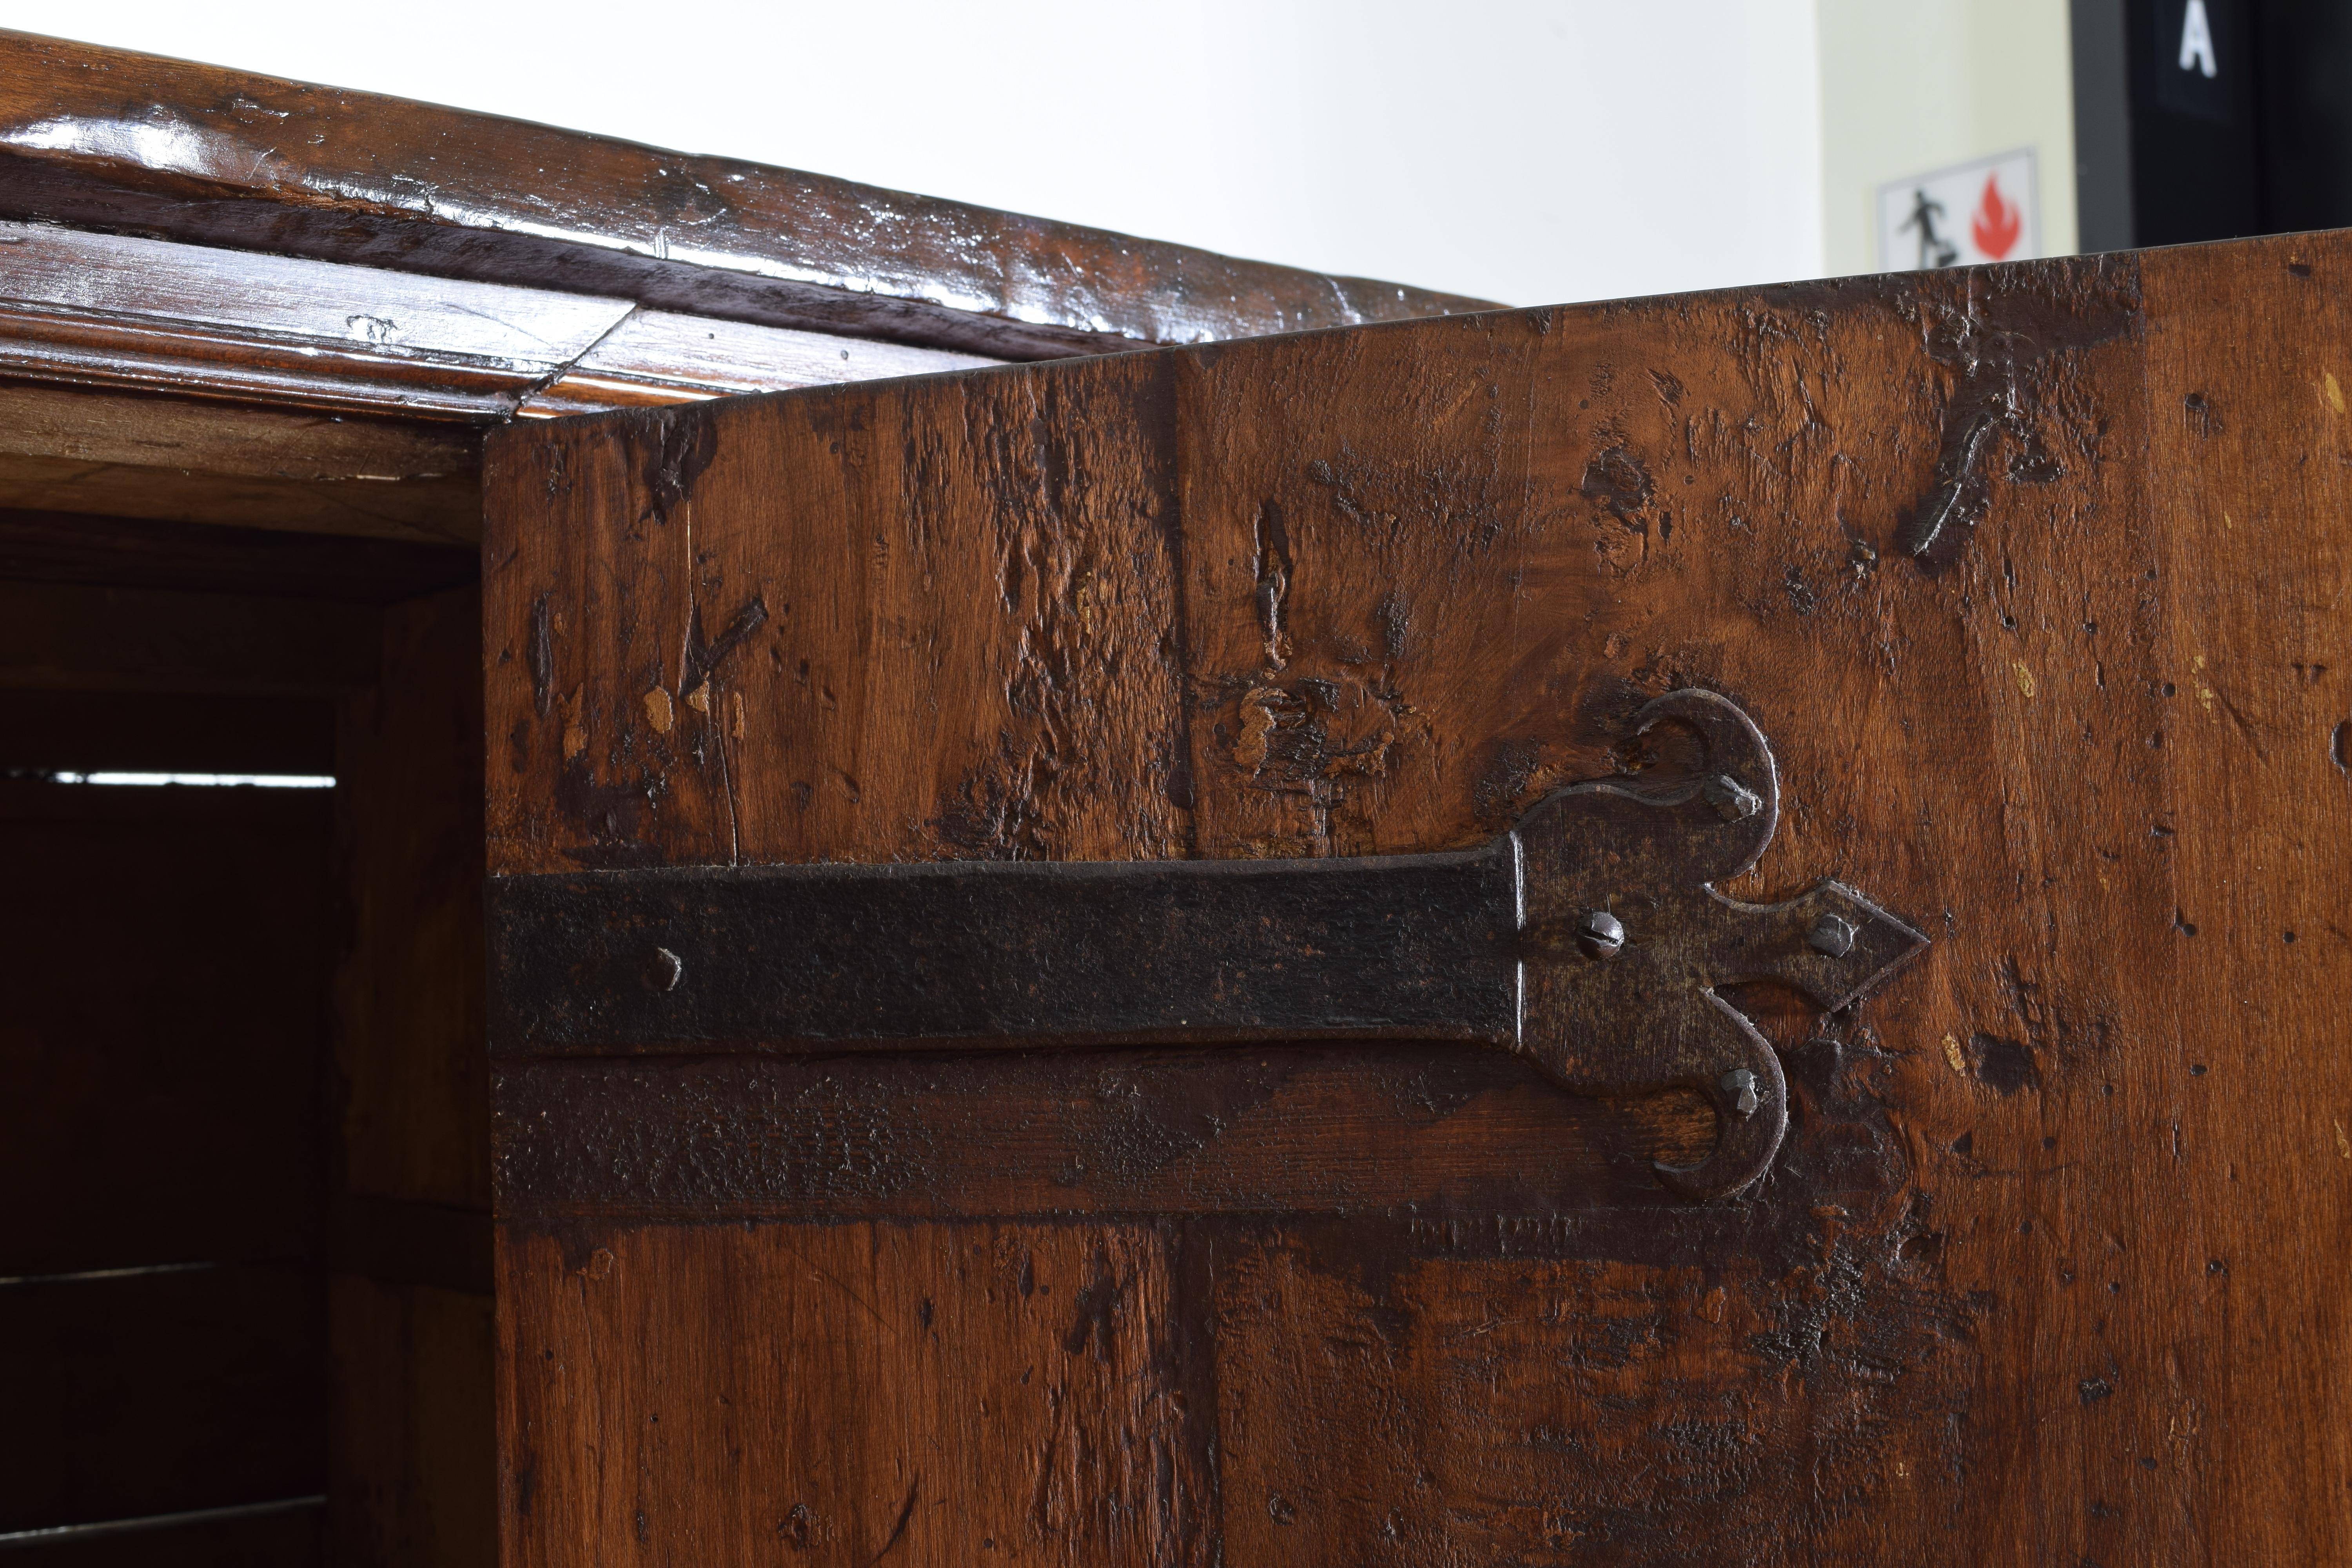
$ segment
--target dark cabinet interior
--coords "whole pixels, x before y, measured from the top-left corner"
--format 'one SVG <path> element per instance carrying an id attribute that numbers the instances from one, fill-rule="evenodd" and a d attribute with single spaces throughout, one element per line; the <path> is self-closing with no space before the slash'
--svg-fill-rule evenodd
<path id="1" fill-rule="evenodd" d="M 0 513 L 0 855 L 8 870 L 0 928 L 14 984 L 0 1022 L 0 1168 L 15 1198 L 0 1249 L 0 1542 L 26 1563 L 310 1564 L 326 1561 L 490 1563 L 493 1553 L 486 1114 L 478 1066 L 478 641 L 471 552 L 359 540 L 18 511 Z M 331 788 L 113 782 L 157 774 L 332 779 Z"/>

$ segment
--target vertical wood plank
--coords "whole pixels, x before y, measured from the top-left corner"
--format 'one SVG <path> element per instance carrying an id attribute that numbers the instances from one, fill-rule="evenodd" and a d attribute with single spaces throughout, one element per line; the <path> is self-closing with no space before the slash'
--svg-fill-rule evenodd
<path id="1" fill-rule="evenodd" d="M 338 862 L 346 913 L 336 991 L 336 1188 L 331 1305 L 333 1366 L 328 1531 L 337 1560 L 374 1568 L 490 1563 L 495 1558 L 494 1410 L 488 1267 L 489 1128 L 483 1011 L 480 591 L 470 584 L 404 601 L 383 610 L 380 684 L 346 700 L 338 721 Z"/>
<path id="2" fill-rule="evenodd" d="M 1128 433 L 1168 426 L 1163 368 L 1129 360 L 1060 384 L 914 382 L 835 406 L 820 399 L 715 408 L 716 420 L 659 414 L 500 440 L 488 456 L 491 868 L 499 874 L 583 866 L 977 857 L 1110 858 L 1180 852 L 1190 842 L 1173 559 L 1174 504 L 1162 457 Z M 751 1562 L 804 1546 L 821 1561 L 982 1561 L 995 1551 L 1069 1563 L 1193 1561 L 1209 1549 L 1201 1434 L 1171 1373 L 1170 1265 L 1156 1232 L 1122 1226 L 647 1226 L 584 1215 L 556 1240 L 508 1222 L 499 1239 L 506 1548 L 518 1563 L 570 1562 L 584 1552 Z"/>
<path id="3" fill-rule="evenodd" d="M 858 1563 L 1008 1561 L 1076 1564 L 1205 1562 L 1200 1553 L 1205 1482 L 1193 1456 L 1169 1321 L 1171 1281 L 1167 1246 L 1151 1229 L 1105 1226 L 602 1226 L 568 1234 L 510 1229 L 502 1250 L 500 1310 L 507 1531 L 518 1568 L 582 1561 Z"/>
<path id="4" fill-rule="evenodd" d="M 2327 1562 L 2352 1554 L 2352 1444 L 2333 1369 L 2352 1351 L 2341 1258 L 2352 1211 L 2352 1089 L 2341 1076 L 2343 977 L 2352 961 L 2352 909 L 2342 871 L 2352 855 L 2352 630 L 2351 426 L 2343 388 L 2352 384 L 2352 329 L 2343 300 L 2352 264 L 2337 237 L 2302 237 L 2150 256 L 2147 483 L 2162 547 L 2147 737 L 2167 764 L 2166 812 L 2151 825 L 2170 867 L 2173 900 L 2162 957 L 2180 1004 L 2137 1156 L 2139 1199 L 2164 1193 L 2165 1222 L 2149 1225 L 2148 1297 L 2131 1315 L 2146 1404 L 2136 1447 L 2168 1480 L 2188 1532 L 2218 1559 Z"/>
<path id="5" fill-rule="evenodd" d="M 595 690 L 601 724 L 642 697 L 616 648 L 692 647 L 688 600 L 630 563 L 656 481 L 615 471 L 612 504 L 563 513 L 583 561 L 520 538 L 493 615 L 504 868 L 977 853 L 1304 855 L 1444 848 L 1485 837 L 1554 784 L 1647 765 L 1623 723 L 1647 697 L 1694 683 L 1733 696 L 1773 738 L 1785 795 L 1780 838 L 1733 895 L 1773 899 L 1835 876 L 1923 924 L 1936 945 L 1885 994 L 1833 1018 L 1748 994 L 1790 1068 L 1796 1123 L 1770 1177 L 1733 1204 L 1684 1210 L 1617 1194 L 1575 1209 L 1493 1184 L 1241 1215 L 1246 1157 L 1213 1129 L 1188 1158 L 1170 1342 L 1214 1336 L 1215 1538 L 1230 1560 L 1835 1563 L 2326 1560 L 2343 1554 L 2347 1463 L 2336 1384 L 2314 1371 L 2346 1331 L 2331 1276 L 2347 1151 L 2326 1089 L 2326 1003 L 2347 921 L 2327 873 L 2348 847 L 2342 583 L 2343 335 L 2330 286 L 2347 243 L 2303 240 L 1466 319 L 759 403 L 679 416 L 662 441 L 713 457 L 690 504 L 698 542 L 658 544 L 706 580 L 783 523 L 789 492 L 881 539 L 923 540 L 931 577 L 843 588 L 835 644 L 873 648 L 852 709 L 921 716 L 880 743 L 865 720 L 780 728 L 892 782 L 787 834 L 777 782 L 814 771 L 785 737 L 737 773 L 626 719 L 564 763 L 562 694 Z M 1164 587 L 1089 624 L 1073 570 L 1053 576 L 1074 620 L 1016 616 L 1001 538 L 1033 526 Z M 590 602 L 622 578 L 654 584 L 646 606 L 549 642 L 528 679 L 533 607 Z M 975 454 L 1013 429 L 1105 481 L 1009 490 Z M 890 1196 L 853 1183 L 774 1205 L 863 1233 Z M 1111 1183 L 1076 1195 L 1073 1228 L 1110 1235 L 1151 1202 Z M 491 461 L 524 519 L 558 464 L 509 447 Z M 1024 686 L 1018 650 L 1060 636 L 1086 657 Z M 570 432 L 562 463 L 620 448 L 617 421 Z M 1003 788 L 976 837 L 941 803 Z M 766 676 L 747 689 L 747 729 L 793 698 Z M 867 567 L 836 547 L 797 557 L 843 584 Z M 628 1227 L 586 1214 L 572 1252 Z M 1383 1135 L 1370 1110 L 1316 1135 Z M 949 451 L 923 475 L 879 452 Z M 875 1416 L 877 1441 L 916 1430 L 896 1408 Z M 892 438 L 817 445 L 816 425 Z"/>
<path id="6" fill-rule="evenodd" d="M 493 1415 L 492 1300 L 487 1292 L 465 1291 L 343 1271 L 330 1278 L 331 1421 L 329 1506 L 334 1562 L 374 1568 L 404 1568 L 411 1564 L 488 1564 L 496 1562 L 496 1450 Z"/>
<path id="7" fill-rule="evenodd" d="M 482 1047 L 480 882 L 483 860 L 479 658 L 480 591 L 470 585 L 415 598 L 383 611 L 382 682 L 345 702 L 339 724 L 339 873 L 348 912 L 336 996 L 340 1189 L 348 1193 L 485 1209 L 488 1199 L 487 1065 Z"/>
<path id="8" fill-rule="evenodd" d="M 1171 549 L 1176 508 L 1152 433 L 1169 426 L 1164 366 L 1127 358 L 1055 383 L 935 377 L 830 402 L 824 395 L 598 419 L 593 435 L 532 431 L 494 442 L 489 456 L 488 679 L 496 730 L 490 810 L 491 868 L 499 873 L 639 864 L 762 863 L 826 858 L 1092 858 L 1179 852 L 1188 841 Z"/>

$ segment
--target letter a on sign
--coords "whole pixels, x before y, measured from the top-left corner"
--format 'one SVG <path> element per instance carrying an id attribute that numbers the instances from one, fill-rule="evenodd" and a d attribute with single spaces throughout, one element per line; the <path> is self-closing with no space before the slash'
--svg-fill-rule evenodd
<path id="1" fill-rule="evenodd" d="M 2196 70 L 2208 79 L 2217 77 L 2218 64 L 2205 0 L 2187 0 L 2178 58 L 2179 68 L 2184 71 Z"/>

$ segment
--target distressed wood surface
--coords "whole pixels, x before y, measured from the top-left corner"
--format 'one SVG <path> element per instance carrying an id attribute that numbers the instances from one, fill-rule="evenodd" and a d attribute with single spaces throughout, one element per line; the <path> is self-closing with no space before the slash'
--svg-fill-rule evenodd
<path id="1" fill-rule="evenodd" d="M 980 355 L 640 309 L 575 360 L 559 376 L 524 397 L 516 410 L 523 417 L 551 417 L 624 407 L 657 406 L 727 395 L 985 367 L 997 361 Z"/>
<path id="2" fill-rule="evenodd" d="M 501 1401 L 530 1415 L 530 1432 L 505 1450 L 509 1509 L 532 1527 L 509 1538 L 506 1561 L 521 1568 L 575 1562 L 585 1542 L 617 1554 L 744 1560 L 1120 1563 L 1208 1560 L 1213 1483 L 1187 1397 L 1199 1346 L 1179 1343 L 1168 1241 L 1151 1227 L 842 1226 L 806 1227 L 620 1227 L 519 1238 L 500 1260 Z M 709 1394 L 722 1389 L 728 1411 L 712 1419 Z"/>
<path id="3" fill-rule="evenodd" d="M 19 33 L 0 32 L 0 216 L 133 230 L 164 238 L 623 300 L 661 310 L 1011 358 L 1037 358 L 1443 313 L 1479 303 L 1420 289 L 1328 276 L 737 160 L 688 155 L 489 116 Z"/>
<path id="4" fill-rule="evenodd" d="M 1229 1562 L 2326 1563 L 2352 1553 L 2352 1470 L 2339 1379 L 2352 1098 L 2331 1070 L 2352 921 L 2337 874 L 2352 838 L 2346 599 L 2349 242 L 2303 238 L 1416 323 L 595 418 L 489 442 L 487 661 L 492 871 L 862 859 L 1361 854 L 1466 847 L 1557 784 L 1643 765 L 1622 724 L 1643 699 L 1692 684 L 1735 698 L 1772 738 L 1783 778 L 1780 835 L 1733 895 L 1776 898 L 1834 875 L 1927 930 L 1936 945 L 1884 993 L 1839 1017 L 1747 995 L 1789 1067 L 1794 1126 L 1771 1175 L 1730 1205 L 1674 1205 L 1612 1160 L 1671 1109 L 1551 1097 L 1528 1071 L 1415 1096 L 1381 1049 L 1179 1063 L 1113 1053 L 830 1075 L 751 1056 L 667 1066 L 532 1063 L 499 1085 L 504 1537 L 523 1562 L 610 1552 L 752 1563 L 773 1551 L 738 1489 L 634 1464 L 594 1472 L 549 1452 L 667 1446 L 716 1455 L 756 1407 L 736 1336 L 785 1332 L 846 1366 L 898 1355 L 906 1290 L 866 1291 L 868 1316 L 785 1261 L 812 1248 L 970 1245 L 1017 1225 L 1080 1249 L 1151 1228 L 1169 1292 L 1136 1296 L 1131 1332 L 1180 1347 L 1182 1450 L 1210 1456 L 1206 1513 L 1106 1552 L 1065 1533 L 1026 1546 L 1045 1561 Z M 901 1387 L 793 1403 L 791 1433 L 848 1433 L 860 1452 L 913 1453 L 935 1429 Z M 1045 1483 L 1055 1426 L 1005 1408 L 992 1473 L 934 1479 L 971 1518 Z M 867 1562 L 907 1499 L 911 1462 L 827 1494 L 853 1517 L 812 1561 Z M 577 1314 L 595 1251 L 659 1263 L 635 1342 Z M 1164 1417 L 1105 1404 L 1085 1410 L 1091 1452 L 1124 1452 Z M 1549 1099 L 1559 1163 L 1507 1127 Z M 774 1467 L 815 1465 L 817 1442 L 767 1428 Z M 778 1281 L 754 1316 L 728 1316 L 751 1268 Z M 908 1563 L 968 1561 L 968 1541 L 924 1537 Z M 950 1373 L 887 1362 L 945 1400 Z M 1135 1518 L 1161 1494 L 1122 1480 Z"/>
<path id="5" fill-rule="evenodd" d="M 273 403 L 355 408 L 405 408 L 430 417 L 490 419 L 510 411 L 519 396 L 588 350 L 632 312 L 631 302 L 497 283 L 423 277 L 254 250 L 233 250 L 34 224 L 0 224 L 0 254 L 8 260 L 6 304 L 0 307 L 0 370 L 16 374 L 69 374 L 135 386 L 205 390 Z"/>

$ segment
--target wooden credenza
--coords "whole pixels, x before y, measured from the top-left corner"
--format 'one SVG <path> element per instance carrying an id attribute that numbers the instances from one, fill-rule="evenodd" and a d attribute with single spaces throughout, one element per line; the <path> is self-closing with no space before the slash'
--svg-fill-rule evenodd
<path id="1" fill-rule="evenodd" d="M 112 1205 L 53 1204 L 17 1271 L 23 1365 L 49 1353 L 119 1234 L 142 1289 L 236 1279 L 299 1318 L 302 1268 L 331 1271 L 330 1310 L 289 1345 L 287 1420 L 325 1386 L 328 1463 L 271 1471 L 327 1499 L 276 1561 L 753 1563 L 2336 1563 L 2352 1553 L 2338 1378 L 2352 1099 L 2337 1083 L 2352 742 L 2345 528 L 2347 241 L 2333 235 L 1444 320 L 1456 302 L 929 207 L 843 250 L 844 186 L 752 170 L 687 265 L 647 240 L 680 191 L 730 189 L 717 167 L 518 127 L 439 174 L 466 201 L 367 204 L 321 174 L 228 188 L 80 142 L 0 164 L 27 257 L 125 256 L 399 291 L 530 289 L 563 354 L 485 353 L 390 305 L 331 355 L 272 357 L 289 328 L 219 323 L 120 268 L 101 305 L 68 259 L 26 266 L 12 395 L 52 422 L 231 455 L 68 472 L 68 436 L 8 460 L 52 498 L 10 515 L 10 693 L 51 770 L 118 754 L 328 759 L 332 812 L 203 836 L 214 860 L 255 866 L 239 919 L 286 921 L 306 844 L 332 843 L 316 958 L 268 967 L 184 957 L 204 1008 L 319 985 L 214 1116 L 330 1065 L 327 1132 L 269 1168 L 116 1158 Z M 17 123 L 122 123 L 125 81 L 186 69 L 16 40 L 5 70 Z M 226 147 L 248 100 L 393 150 L 446 145 L 452 116 L 256 82 L 179 97 Z M 122 1228 L 143 1179 L 200 1220 L 308 1191 L 243 1258 L 163 1274 L 170 1237 Z M 1013 257 L 966 312 L 904 278 L 931 220 Z M 419 458 L 363 503 L 356 471 L 234 465 L 352 431 Z M 523 146 L 605 194 L 593 244 L 499 212 L 588 197 L 509 184 Z M 201 889 L 191 836 L 89 821 L 77 831 Z M 31 1069 L 108 1015 L 44 1003 L 7 1045 Z M 165 1059 L 122 1025 L 98 1040 L 168 1087 Z M 444 404 L 316 411 L 396 382 Z M 61 1075 L 37 1118 L 90 1116 Z M 92 729 L 93 692 L 142 719 Z"/>

